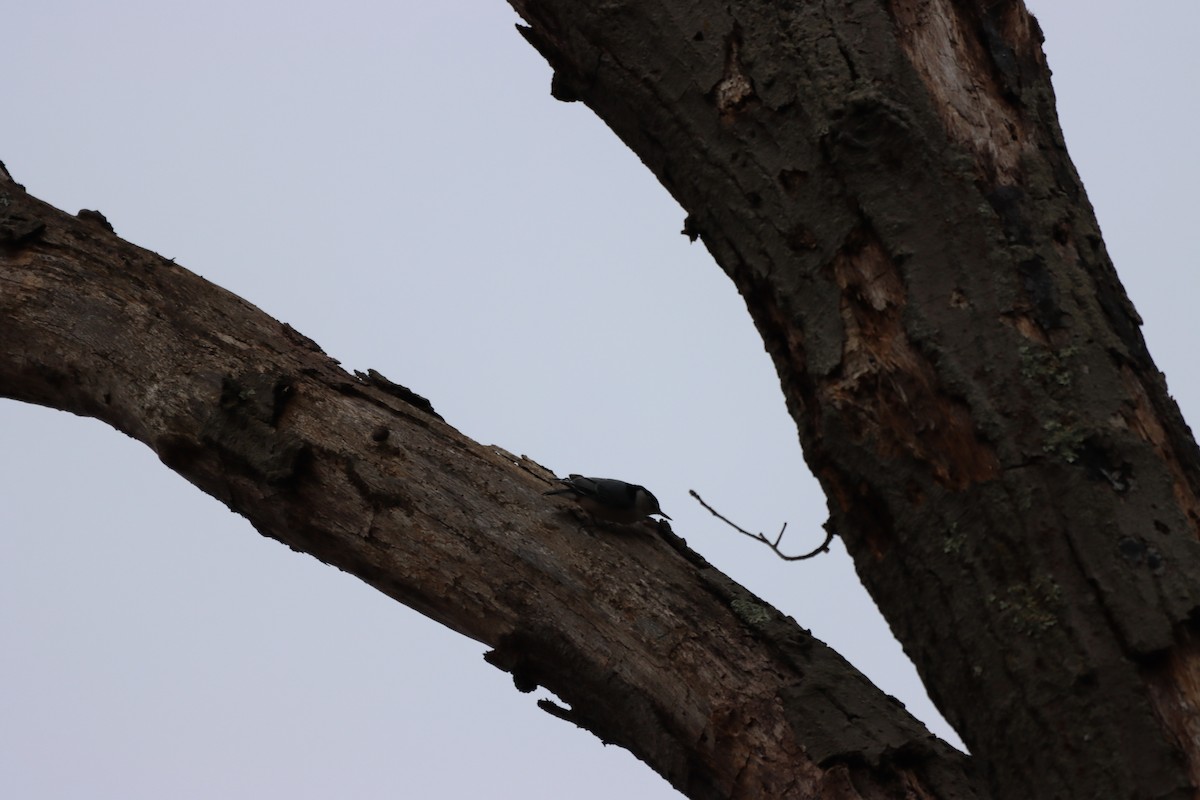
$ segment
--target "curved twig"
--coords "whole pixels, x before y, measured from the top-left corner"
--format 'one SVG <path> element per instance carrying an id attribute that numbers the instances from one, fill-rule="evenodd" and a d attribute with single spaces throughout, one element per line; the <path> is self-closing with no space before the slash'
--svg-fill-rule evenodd
<path id="1" fill-rule="evenodd" d="M 834 536 L 834 532 L 827 525 L 825 540 L 821 545 L 809 553 L 800 555 L 785 555 L 778 546 L 786 530 L 787 525 L 785 521 L 778 535 L 773 542 L 761 533 L 752 533 L 742 528 L 718 512 L 703 500 L 695 490 L 689 490 L 689 494 L 695 498 L 706 510 L 742 534 L 766 545 L 782 559 L 786 561 L 796 561 L 808 559 L 829 551 L 829 545 Z"/>

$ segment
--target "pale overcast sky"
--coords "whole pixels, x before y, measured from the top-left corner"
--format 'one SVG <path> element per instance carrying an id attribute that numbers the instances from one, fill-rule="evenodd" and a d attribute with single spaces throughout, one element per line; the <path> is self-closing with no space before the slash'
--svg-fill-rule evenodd
<path id="1" fill-rule="evenodd" d="M 182 3 L 36 1 L 7 8 L 0 71 L 5 80 L 0 158 L 32 194 L 69 211 L 98 207 L 124 238 L 170 257 L 308 334 L 349 369 L 374 369 L 426 396 L 456 428 L 558 470 L 626 478 L 652 487 L 683 537 L 709 560 L 812 630 L 942 735 L 951 736 L 862 588 L 842 547 L 820 560 L 789 565 L 721 528 L 686 495 L 693 487 L 747 526 L 770 531 L 789 521 L 788 547 L 800 551 L 820 541 L 825 501 L 805 469 L 772 367 L 736 292 L 705 251 L 679 234 L 684 214 L 641 164 L 585 107 L 551 100 L 547 65 L 512 29 L 517 18 L 503 2 Z M 481 657 L 484 650 L 345 575 L 271 541 L 159 464 L 149 449 L 94 421 L 0 400 L 0 796 L 8 798 L 383 798 L 387 797 L 674 798 L 671 787 L 628 754 L 542 712 Z M 1200 6 L 1190 0 L 1132 3 L 1039 0 L 1032 5 L 1043 26 L 1068 144 L 1095 206 L 1116 265 L 1144 319 L 1150 347 L 1187 417 L 1200 417 L 1200 385 L 1195 376 L 1199 164 L 1195 147 Z"/>

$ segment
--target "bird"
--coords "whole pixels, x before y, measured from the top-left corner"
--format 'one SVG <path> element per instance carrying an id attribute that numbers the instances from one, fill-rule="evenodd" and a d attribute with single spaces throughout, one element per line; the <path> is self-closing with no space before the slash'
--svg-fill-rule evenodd
<path id="1" fill-rule="evenodd" d="M 546 495 L 569 495 L 583 508 L 599 519 L 624 524 L 636 522 L 657 515 L 670 519 L 661 509 L 655 496 L 643 486 L 615 479 L 588 477 L 571 473 L 568 478 L 556 480 L 564 487 L 545 492 Z"/>

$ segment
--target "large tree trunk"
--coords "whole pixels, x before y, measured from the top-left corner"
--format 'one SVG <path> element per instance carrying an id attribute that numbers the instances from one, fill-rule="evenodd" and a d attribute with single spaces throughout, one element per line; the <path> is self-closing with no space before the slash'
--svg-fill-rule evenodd
<path id="1" fill-rule="evenodd" d="M 1200 559 L 1197 448 L 1142 340 L 1138 318 L 1114 273 L 1082 186 L 1064 148 L 1037 25 L 1021 3 L 959 0 L 823 3 L 599 4 L 513 0 L 532 27 L 525 34 L 556 69 L 556 96 L 585 101 L 638 154 L 689 213 L 689 230 L 700 237 L 738 287 L 774 359 L 809 464 L 828 493 L 831 517 L 866 585 L 919 670 L 935 702 L 964 739 L 996 794 L 1005 797 L 1190 796 L 1200 784 L 1199 649 L 1193 638 Z"/>
<path id="2" fill-rule="evenodd" d="M 843 3 L 832 5 L 583 4 L 514 2 L 531 26 L 525 33 L 556 69 L 556 95 L 585 101 L 634 149 L 689 212 L 689 230 L 702 238 L 742 293 L 774 358 L 810 464 L 829 494 L 831 521 L 939 705 L 972 750 L 969 759 L 937 741 L 826 647 L 716 571 L 666 530 L 598 530 L 591 536 L 541 492 L 550 477 L 534 462 L 465 440 L 415 395 L 376 376 L 350 377 L 299 333 L 160 257 L 120 241 L 95 218 L 71 218 L 0 179 L 0 394 L 97 417 L 151 446 L 164 462 L 273 537 L 348 571 L 446 625 L 493 647 L 492 662 L 512 672 L 519 688 L 546 685 L 572 706 L 549 709 L 630 750 L 691 797 L 936 796 L 1191 796 L 1200 783 L 1192 581 L 1197 565 L 1197 450 L 1147 353 L 1059 134 L 1036 25 L 1021 5 Z"/>

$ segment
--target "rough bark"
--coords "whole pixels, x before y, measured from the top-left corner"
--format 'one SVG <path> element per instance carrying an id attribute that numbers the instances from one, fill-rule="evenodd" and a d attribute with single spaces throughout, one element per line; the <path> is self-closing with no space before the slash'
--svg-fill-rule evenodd
<path id="1" fill-rule="evenodd" d="M 825 645 L 706 563 L 667 528 L 650 525 L 598 527 L 572 513 L 569 501 L 542 495 L 554 477 L 531 460 L 472 442 L 442 420 L 426 400 L 376 374 L 350 376 L 304 335 L 164 258 L 119 240 L 96 211 L 70 216 L 27 195 L 0 174 L 0 395 L 98 418 L 153 448 L 166 465 L 250 520 L 260 532 L 344 570 L 453 629 L 493 647 L 489 661 L 512 674 L 519 690 L 545 685 L 568 705 L 542 707 L 632 752 L 693 798 L 859 796 L 977 797 L 965 757 L 939 740 Z"/>
<path id="2" fill-rule="evenodd" d="M 1200 785 L 1196 623 L 1200 568 L 1200 454 L 1141 338 L 1140 323 L 1115 274 L 1059 129 L 1038 25 L 1018 0 L 850 0 L 842 3 L 710 2 L 589 3 L 572 0 L 512 0 L 530 26 L 522 31 L 555 68 L 554 95 L 585 102 L 633 149 L 688 212 L 686 231 L 701 238 L 742 294 L 774 360 L 808 462 L 827 492 L 832 523 L 845 541 L 865 584 L 915 663 L 934 701 L 961 735 L 999 797 L 1192 797 Z"/>
<path id="3" fill-rule="evenodd" d="M 939 706 L 973 752 L 969 761 L 936 741 L 817 641 L 705 564 L 665 530 L 587 532 L 540 492 L 548 477 L 535 463 L 466 441 L 400 386 L 348 376 L 300 334 L 168 262 L 118 241 L 96 218 L 74 219 L 0 185 L 0 390 L 4 395 L 98 417 L 153 447 L 166 464 L 250 519 L 259 530 L 357 575 L 395 598 L 495 648 L 492 661 L 513 673 L 519 687 L 546 685 L 571 706 L 556 712 L 631 750 L 691 797 L 886 796 L 1191 797 L 1200 786 L 1200 648 L 1196 634 L 1200 453 L 1148 354 L 1062 141 L 1037 26 L 1019 2 L 852 0 L 842 3 L 584 3 L 571 0 L 514 0 L 529 39 L 555 67 L 555 96 L 586 102 L 642 159 L 688 211 L 687 232 L 702 239 L 743 295 L 773 357 L 809 463 L 829 494 L 831 521 Z"/>

